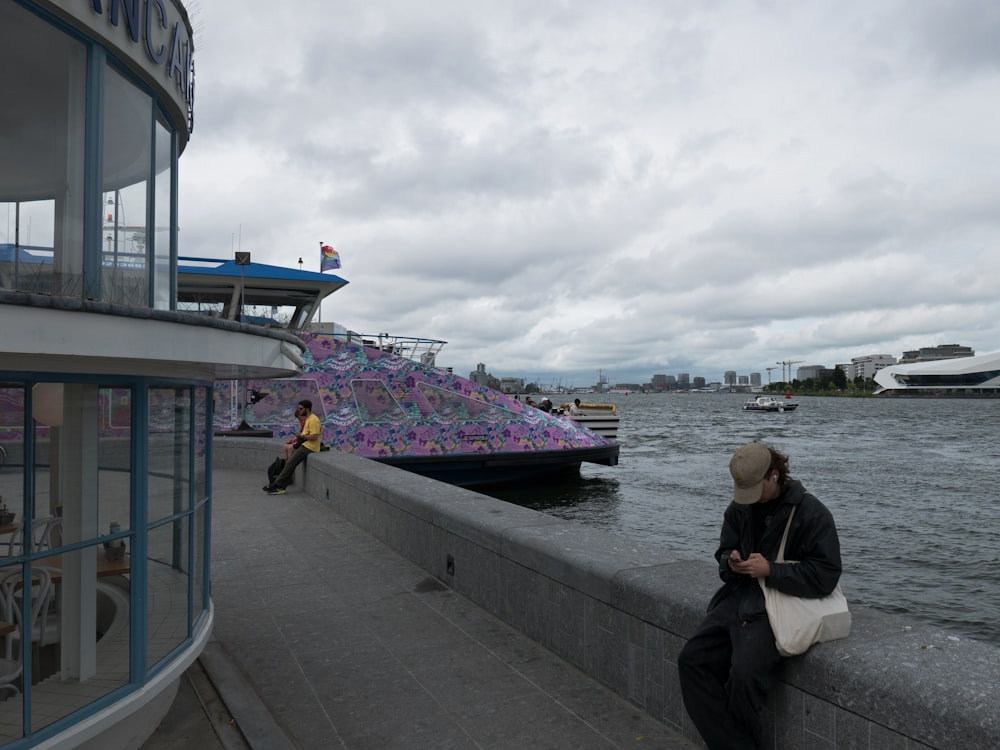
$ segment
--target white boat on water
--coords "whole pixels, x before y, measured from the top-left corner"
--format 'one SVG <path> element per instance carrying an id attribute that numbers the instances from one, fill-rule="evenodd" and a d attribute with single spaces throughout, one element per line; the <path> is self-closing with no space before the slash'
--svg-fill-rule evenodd
<path id="1" fill-rule="evenodd" d="M 742 409 L 746 411 L 767 412 L 786 412 L 795 410 L 798 404 L 788 399 L 780 399 L 769 396 L 758 396 L 747 400 L 742 404 Z"/>
<path id="2" fill-rule="evenodd" d="M 582 426 L 608 439 L 617 440 L 619 421 L 616 405 L 608 403 L 580 403 L 576 413 L 572 413 L 572 403 L 567 402 L 563 404 L 555 411 Z"/>

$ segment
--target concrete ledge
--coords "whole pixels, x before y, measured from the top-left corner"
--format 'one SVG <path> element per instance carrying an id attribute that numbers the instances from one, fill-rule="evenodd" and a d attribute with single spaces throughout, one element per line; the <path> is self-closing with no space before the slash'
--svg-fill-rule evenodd
<path id="1" fill-rule="evenodd" d="M 655 718 L 698 740 L 683 709 L 677 682 L 676 655 L 701 620 L 710 597 L 719 584 L 714 564 L 686 559 L 607 532 L 581 526 L 347 454 L 331 451 L 310 456 L 297 482 L 304 490 L 459 592 L 615 690 Z M 1000 648 L 923 626 L 912 627 L 902 618 L 853 606 L 854 631 L 848 640 L 816 646 L 805 655 L 787 660 L 781 686 L 771 695 L 769 714 L 773 748 L 954 748 L 991 750 L 1000 746 Z M 215 466 L 259 470 L 264 484 L 266 467 L 280 451 L 280 441 L 220 438 L 214 442 Z"/>
<path id="2" fill-rule="evenodd" d="M 294 750 L 295 746 L 275 721 L 270 711 L 253 689 L 225 649 L 218 641 L 212 638 L 206 645 L 200 656 L 200 662 L 210 677 L 212 685 L 224 698 L 226 710 L 232 715 L 238 730 L 251 748 L 266 748 L 270 750 Z"/>

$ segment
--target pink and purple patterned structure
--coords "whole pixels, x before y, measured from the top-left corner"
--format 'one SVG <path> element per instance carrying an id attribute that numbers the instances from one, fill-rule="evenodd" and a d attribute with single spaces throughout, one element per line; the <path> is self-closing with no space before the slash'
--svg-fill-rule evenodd
<path id="1" fill-rule="evenodd" d="M 387 352 L 323 334 L 304 334 L 309 351 L 300 378 L 216 384 L 216 429 L 231 429 L 244 418 L 245 393 L 256 392 L 269 394 L 248 408 L 245 418 L 254 429 L 271 429 L 276 437 L 286 437 L 299 430 L 293 410 L 300 399 L 310 399 L 323 425 L 323 442 L 331 448 L 386 462 L 463 485 L 531 478 L 568 468 L 577 470 L 582 460 L 607 465 L 617 465 L 618 445 L 560 416 L 551 415 L 464 378 Z M 243 390 L 233 400 L 232 387 Z M 241 404 L 237 414 L 231 409 L 234 402 Z"/>

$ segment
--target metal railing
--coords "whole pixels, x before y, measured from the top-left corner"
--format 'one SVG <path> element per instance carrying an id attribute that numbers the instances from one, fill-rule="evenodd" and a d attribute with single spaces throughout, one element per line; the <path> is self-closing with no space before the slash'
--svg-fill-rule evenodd
<path id="1" fill-rule="evenodd" d="M 323 334 L 352 343 L 358 344 L 392 354 L 429 366 L 434 366 L 436 357 L 448 341 L 418 337 L 400 336 L 387 333 L 365 334 L 349 331 L 344 333 Z"/>

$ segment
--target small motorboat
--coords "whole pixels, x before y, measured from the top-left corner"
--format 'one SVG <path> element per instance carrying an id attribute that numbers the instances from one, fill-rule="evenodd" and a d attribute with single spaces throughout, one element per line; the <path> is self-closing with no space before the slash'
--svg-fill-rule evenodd
<path id="1" fill-rule="evenodd" d="M 787 399 L 780 399 L 769 396 L 758 396 L 747 400 L 742 404 L 742 409 L 746 411 L 767 412 L 786 412 L 795 410 L 798 404 Z"/>
<path id="2" fill-rule="evenodd" d="M 568 402 L 562 404 L 555 412 L 608 439 L 617 440 L 617 435 L 620 418 L 615 404 L 605 403 L 581 403 L 577 404 Z M 574 414 L 572 410 L 575 405 L 577 410 Z"/>

